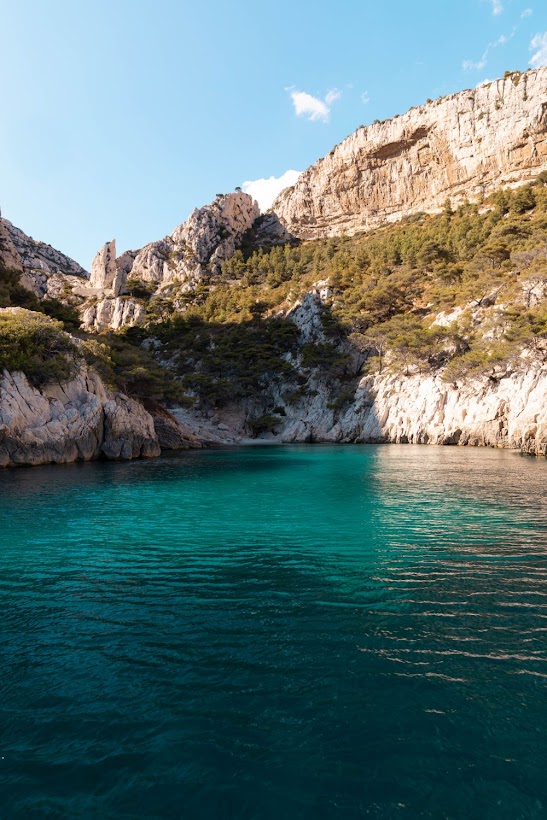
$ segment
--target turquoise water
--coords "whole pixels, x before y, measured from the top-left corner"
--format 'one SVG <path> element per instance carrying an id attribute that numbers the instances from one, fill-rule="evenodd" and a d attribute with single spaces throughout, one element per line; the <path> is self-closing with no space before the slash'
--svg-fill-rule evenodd
<path id="1" fill-rule="evenodd" d="M 184 453 L 155 461 L 77 465 L 3 471 L 0 475 L 0 818 L 417 818 L 547 818 L 547 461 L 499 451 L 405 446 L 299 446 Z"/>

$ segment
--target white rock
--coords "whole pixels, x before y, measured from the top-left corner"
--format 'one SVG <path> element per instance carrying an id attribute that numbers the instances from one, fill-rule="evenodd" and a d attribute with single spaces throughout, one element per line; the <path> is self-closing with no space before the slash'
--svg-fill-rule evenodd
<path id="1" fill-rule="evenodd" d="M 271 208 L 290 233 L 302 239 L 355 233 L 420 212 L 440 211 L 447 197 L 454 206 L 468 199 L 475 200 L 500 187 L 518 185 L 533 179 L 547 166 L 547 67 L 505 78 L 422 105 L 387 121 L 360 128 L 302 174 L 295 185 L 281 193 Z"/>
<path id="2" fill-rule="evenodd" d="M 106 243 L 96 255 L 93 260 L 91 267 L 91 271 L 89 283 L 92 288 L 99 289 L 109 295 L 115 297 L 119 295 L 125 284 L 126 273 L 123 267 L 118 267 L 116 260 L 116 246 L 115 239 Z"/>

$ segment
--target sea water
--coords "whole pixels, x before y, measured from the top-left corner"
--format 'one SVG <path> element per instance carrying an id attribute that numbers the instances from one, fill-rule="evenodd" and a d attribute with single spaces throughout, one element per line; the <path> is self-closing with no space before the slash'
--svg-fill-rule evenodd
<path id="1" fill-rule="evenodd" d="M 406 446 L 306 446 L 185 452 L 156 460 L 3 470 L 0 475 L 0 818 L 7 818 L 411 818 L 546 818 L 547 810 L 547 461 L 504 451 Z"/>

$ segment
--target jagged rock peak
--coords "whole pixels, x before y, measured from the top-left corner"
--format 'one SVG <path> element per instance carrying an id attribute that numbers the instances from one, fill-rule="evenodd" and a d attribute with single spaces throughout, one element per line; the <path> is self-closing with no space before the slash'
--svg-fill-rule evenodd
<path id="1" fill-rule="evenodd" d="M 279 195 L 271 208 L 290 233 L 305 239 L 354 233 L 422 211 L 438 212 L 448 198 L 454 206 L 467 199 L 476 200 L 499 187 L 519 185 L 534 178 L 547 167 L 547 67 L 522 74 L 515 71 L 501 79 L 411 109 L 401 116 L 360 128 L 302 174 L 296 184 Z"/>
<path id="2" fill-rule="evenodd" d="M 258 204 L 247 194 L 237 191 L 233 193 L 218 196 L 213 203 L 194 210 L 188 219 L 162 240 L 151 243 L 138 252 L 129 273 L 131 277 L 160 284 L 177 280 L 189 285 L 200 280 L 209 272 L 216 273 L 222 261 L 231 257 L 239 245 L 244 234 L 252 225 L 260 213 Z"/>
<path id="3" fill-rule="evenodd" d="M 116 244 L 115 239 L 107 242 L 95 256 L 91 265 L 90 286 L 104 291 L 115 297 L 119 295 L 125 284 L 126 275 L 124 270 L 116 264 Z"/>

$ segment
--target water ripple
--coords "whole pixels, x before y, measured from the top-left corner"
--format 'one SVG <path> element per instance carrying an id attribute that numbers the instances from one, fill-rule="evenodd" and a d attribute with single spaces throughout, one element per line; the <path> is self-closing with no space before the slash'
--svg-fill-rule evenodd
<path id="1" fill-rule="evenodd" d="M 293 447 L 188 453 L 149 462 L 95 464 L 3 472 L 0 476 L 1 717 L 0 817 L 301 818 L 544 818 L 547 814 L 545 723 L 547 719 L 547 462 L 495 451 L 395 446 L 391 447 Z"/>

